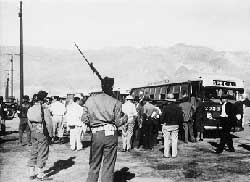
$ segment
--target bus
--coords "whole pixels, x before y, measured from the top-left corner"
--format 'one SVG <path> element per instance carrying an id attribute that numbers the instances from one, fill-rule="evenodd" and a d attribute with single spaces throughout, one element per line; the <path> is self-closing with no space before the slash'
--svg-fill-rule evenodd
<path id="1" fill-rule="evenodd" d="M 205 107 L 206 114 L 205 125 L 205 129 L 217 129 L 221 128 L 221 118 L 222 106 L 221 99 L 227 98 L 229 102 L 234 103 L 239 103 L 244 93 L 244 86 L 243 81 L 235 78 L 229 78 L 221 77 L 214 75 L 216 76 L 199 77 L 198 79 L 183 81 L 170 82 L 162 84 L 156 84 L 139 87 L 132 88 L 130 93 L 137 101 L 141 98 L 146 95 L 150 97 L 151 101 L 153 101 L 156 105 L 160 105 L 168 102 L 172 102 L 181 103 L 183 98 L 188 97 L 190 101 L 192 97 L 200 97 Z M 241 108 L 237 109 L 241 115 L 237 121 L 235 129 L 239 131 L 243 130 L 242 122 L 243 114 L 243 104 L 238 104 Z M 170 99 L 167 95 L 172 94 L 174 95 L 174 99 Z"/>

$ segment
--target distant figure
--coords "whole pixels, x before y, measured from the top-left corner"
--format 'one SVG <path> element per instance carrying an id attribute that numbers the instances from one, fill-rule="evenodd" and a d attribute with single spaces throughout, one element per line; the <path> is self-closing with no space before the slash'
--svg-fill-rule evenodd
<path id="1" fill-rule="evenodd" d="M 53 143 L 56 139 L 56 136 L 58 136 L 59 140 L 59 142 L 62 142 L 64 128 L 63 130 L 63 117 L 66 110 L 65 105 L 60 102 L 59 100 L 60 100 L 59 96 L 54 96 L 53 102 L 52 103 L 50 107 L 50 111 L 52 115 L 53 131 L 53 136 L 52 141 Z"/>
<path id="2" fill-rule="evenodd" d="M 70 146 L 72 151 L 77 150 L 79 150 L 78 151 L 82 149 L 81 136 L 83 121 L 82 123 L 81 118 L 83 114 L 83 107 L 79 106 L 80 98 L 76 97 L 74 98 L 70 98 L 69 102 L 66 109 L 66 115 L 65 115 L 67 122 L 67 126 L 69 127 L 70 131 Z"/>
<path id="3" fill-rule="evenodd" d="M 235 150 L 233 146 L 233 141 L 232 137 L 230 133 L 231 129 L 235 126 L 236 120 L 235 109 L 234 104 L 230 103 L 227 98 L 223 99 L 222 100 L 222 104 L 223 102 L 222 109 L 222 115 L 221 113 L 222 119 L 222 130 L 220 142 L 219 146 L 216 150 L 216 153 L 220 154 L 221 153 L 222 153 L 226 144 L 227 144 L 228 148 L 229 148 L 229 152 L 235 152 Z"/>
<path id="4" fill-rule="evenodd" d="M 205 120 L 206 116 L 205 107 L 202 101 L 201 102 L 201 98 L 197 98 L 196 108 L 195 115 L 195 121 L 197 133 L 197 137 L 196 141 L 203 141 L 204 125 Z"/>
<path id="5" fill-rule="evenodd" d="M 182 107 L 183 117 L 183 124 L 185 135 L 185 143 L 188 143 L 188 136 L 190 135 L 191 142 L 195 142 L 195 140 L 193 132 L 193 122 L 194 124 L 193 120 L 192 115 L 193 117 L 193 109 L 192 104 L 188 101 L 188 97 L 184 97 L 186 98 L 183 98 L 183 103 L 180 104 L 181 109 Z"/>
<path id="6" fill-rule="evenodd" d="M 38 94 L 34 94 L 33 99 L 33 101 L 34 105 L 29 108 L 27 114 L 28 119 L 28 123 L 31 129 L 31 136 L 32 146 L 30 155 L 30 159 L 28 162 L 28 164 L 30 172 L 30 179 L 34 179 L 36 178 L 39 180 L 44 180 L 45 176 L 43 172 L 43 168 L 45 167 L 46 162 L 48 158 L 49 148 L 49 137 L 45 119 L 44 118 L 44 111 L 42 105 L 43 101 L 44 103 L 44 99 L 47 95 L 47 92 L 43 91 L 39 91 Z M 38 174 L 36 176 L 36 166 L 37 168 L 37 172 Z"/>
<path id="7" fill-rule="evenodd" d="M 24 94 L 23 99 L 22 106 L 21 104 L 18 108 L 18 110 L 17 112 L 20 119 L 19 128 L 19 143 L 23 145 L 26 145 L 24 144 L 23 143 L 23 132 L 26 131 L 27 137 L 27 143 L 30 147 L 31 145 L 31 132 L 30 128 L 28 124 L 27 112 L 31 105 L 29 102 L 29 96 Z"/>
<path id="8" fill-rule="evenodd" d="M 123 151 L 125 152 L 127 149 L 128 153 L 131 149 L 131 141 L 133 134 L 135 123 L 135 121 L 137 114 L 136 108 L 134 104 L 132 103 L 133 97 L 129 95 L 129 96 L 126 97 L 126 101 L 122 106 L 122 112 L 124 112 L 128 117 L 128 121 L 125 127 L 127 127 L 127 132 L 123 133 L 125 134 L 126 133 L 126 137 L 124 137 L 123 144 Z M 124 129 L 125 131 L 125 128 Z"/>
<path id="9" fill-rule="evenodd" d="M 177 149 L 178 137 L 179 125 L 182 120 L 183 120 L 182 111 L 180 107 L 178 107 L 178 105 L 174 103 L 170 103 L 170 104 L 164 106 L 163 109 L 161 118 L 162 130 L 164 138 L 164 157 L 169 158 L 169 157 L 173 157 L 173 158 L 177 157 Z M 172 144 L 172 156 L 170 153 L 170 149 Z M 172 98 L 174 98 L 174 95 L 172 95 Z"/>
<path id="10" fill-rule="evenodd" d="M 113 78 L 105 77 L 101 83 L 103 93 L 95 95 L 89 97 L 85 104 L 86 109 L 87 107 L 87 112 L 84 112 L 83 116 L 83 120 L 90 125 L 92 132 L 92 141 L 90 149 L 89 168 L 87 182 L 97 182 L 99 177 L 99 173 L 102 163 L 101 176 L 101 182 L 113 182 L 114 173 L 114 169 L 117 156 L 118 136 L 117 128 L 126 122 L 127 115 L 121 116 L 122 107 L 122 103 L 113 97 L 113 91 L 114 80 Z"/>
<path id="11" fill-rule="evenodd" d="M 134 149 L 137 150 L 141 148 L 143 144 L 143 127 L 142 129 L 143 125 L 142 123 L 143 121 L 143 101 L 139 101 L 137 105 L 136 104 L 137 115 L 138 117 L 136 118 L 135 125 L 134 133 L 135 133 L 134 145 Z"/>
<path id="12" fill-rule="evenodd" d="M 158 112 L 154 111 L 151 116 L 153 123 L 153 145 L 157 145 L 158 142 L 157 139 L 159 131 L 160 119 L 160 117 L 162 113 L 160 108 L 156 106 L 155 109 L 156 107 L 157 111 Z"/>
<path id="13" fill-rule="evenodd" d="M 146 96 L 145 98 L 144 96 L 144 101 L 145 103 L 143 107 L 143 145 L 144 149 L 154 150 L 153 149 L 153 145 L 154 147 L 153 140 L 153 121 L 152 116 L 151 118 L 153 112 L 157 112 L 155 113 L 159 114 L 158 111 L 159 113 L 158 109 L 155 106 L 150 103 L 149 104 L 150 98 Z"/>

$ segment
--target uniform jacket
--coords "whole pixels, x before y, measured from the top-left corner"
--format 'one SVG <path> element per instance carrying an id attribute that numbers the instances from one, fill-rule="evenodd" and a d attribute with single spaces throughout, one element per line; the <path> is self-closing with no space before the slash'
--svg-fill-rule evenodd
<path id="1" fill-rule="evenodd" d="M 88 121 L 91 127 L 102 125 L 106 123 L 108 123 L 115 124 L 117 127 L 122 125 L 124 123 L 121 119 L 122 103 L 116 99 L 104 93 L 103 93 L 92 96 L 90 96 L 87 100 L 85 104 L 86 109 L 87 107 L 87 112 L 84 112 L 84 114 L 83 118 L 88 118 Z"/>

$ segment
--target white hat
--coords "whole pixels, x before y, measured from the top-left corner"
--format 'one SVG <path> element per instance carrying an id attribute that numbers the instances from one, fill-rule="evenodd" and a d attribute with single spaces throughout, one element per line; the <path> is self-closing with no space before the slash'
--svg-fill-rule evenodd
<path id="1" fill-rule="evenodd" d="M 133 97 L 130 95 L 128 95 L 128 97 L 127 95 L 125 99 L 128 100 L 133 100 Z"/>

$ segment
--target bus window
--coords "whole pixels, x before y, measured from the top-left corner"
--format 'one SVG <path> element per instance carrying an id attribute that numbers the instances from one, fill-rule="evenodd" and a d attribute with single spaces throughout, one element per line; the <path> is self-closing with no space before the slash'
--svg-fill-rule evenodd
<path id="1" fill-rule="evenodd" d="M 155 90 L 155 99 L 158 100 L 160 99 L 160 95 L 161 87 L 156 87 Z"/>
<path id="2" fill-rule="evenodd" d="M 181 98 L 182 98 L 186 95 L 187 97 L 188 93 L 188 86 L 186 83 L 185 85 L 181 85 Z"/>

